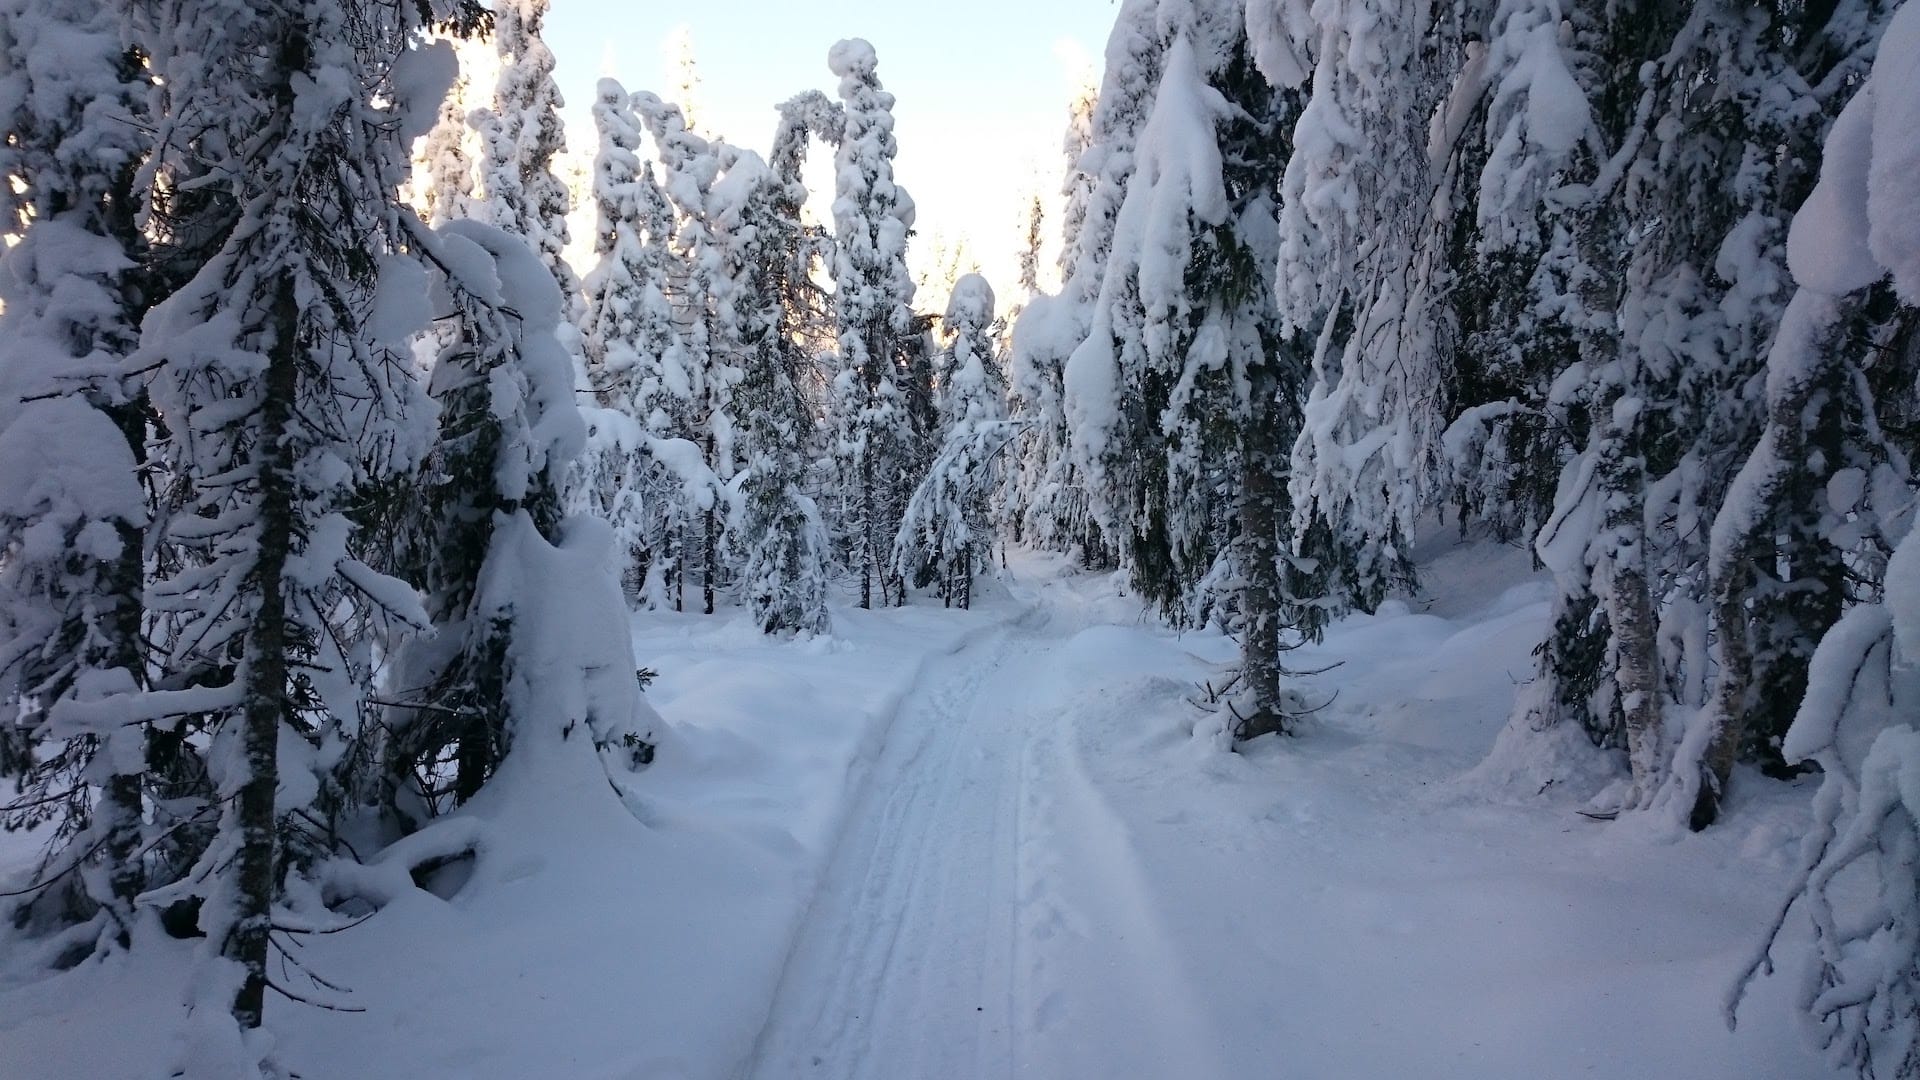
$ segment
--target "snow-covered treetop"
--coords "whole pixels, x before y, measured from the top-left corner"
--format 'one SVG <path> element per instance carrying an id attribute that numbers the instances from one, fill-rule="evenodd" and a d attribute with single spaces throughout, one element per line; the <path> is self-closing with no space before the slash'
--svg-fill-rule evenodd
<path id="1" fill-rule="evenodd" d="M 995 299 L 991 286 L 984 277 L 976 273 L 970 273 L 958 278 L 953 287 L 944 319 L 952 327 L 984 328 L 992 321 Z"/>
<path id="2" fill-rule="evenodd" d="M 632 95 L 632 104 L 653 135 L 666 176 L 668 192 L 685 213 L 698 216 L 704 203 L 705 195 L 724 164 L 721 144 L 709 141 L 691 131 L 679 106 L 664 101 L 651 91 L 639 91 Z"/>
<path id="3" fill-rule="evenodd" d="M 629 95 L 615 79 L 603 78 L 597 82 L 593 114 L 601 139 L 596 169 L 604 174 L 603 183 L 618 185 L 632 182 L 639 170 L 639 161 L 636 151 L 641 142 L 641 131 L 633 116 Z"/>
<path id="4" fill-rule="evenodd" d="M 799 166 L 804 157 L 806 139 L 810 136 L 835 147 L 843 140 L 845 117 L 842 107 L 817 90 L 807 90 L 778 105 L 779 120 L 768 158 L 769 164 L 784 175 L 798 175 Z"/>
<path id="5" fill-rule="evenodd" d="M 893 180 L 892 161 L 897 151 L 891 112 L 896 99 L 877 82 L 877 63 L 871 46 L 863 40 L 851 39 L 837 43 L 829 53 L 829 63 L 841 77 L 839 92 L 844 102 L 845 131 L 836 156 L 836 199 L 832 207 L 837 245 L 835 275 L 844 326 L 873 325 L 877 321 L 891 324 L 896 333 L 906 333 L 913 287 L 905 266 L 906 240 L 915 220 L 914 200 Z"/>
<path id="6" fill-rule="evenodd" d="M 1167 43 L 1179 37 L 1187 40 L 1196 52 L 1196 59 L 1202 71 L 1209 74 L 1221 71 L 1244 33 L 1246 0 L 1161 0 L 1156 13 L 1156 24 L 1159 38 Z"/>
<path id="7" fill-rule="evenodd" d="M 877 68 L 877 55 L 871 44 L 864 39 L 854 38 L 837 41 L 829 51 L 828 64 L 832 73 L 844 80 L 867 80 L 873 78 Z"/>
<path id="8" fill-rule="evenodd" d="M 1487 111 L 1488 152 L 1480 174 L 1478 216 L 1483 250 L 1540 243 L 1534 216 L 1551 184 L 1559 181 L 1570 157 L 1584 141 L 1603 153 L 1587 97 L 1577 81 L 1561 40 L 1566 32 L 1560 0 L 1505 0 L 1495 18 L 1495 32 L 1488 47 L 1469 61 L 1438 124 L 1447 131 L 1464 127 L 1467 115 L 1490 89 Z M 1452 142 L 1437 132 L 1434 142 Z"/>

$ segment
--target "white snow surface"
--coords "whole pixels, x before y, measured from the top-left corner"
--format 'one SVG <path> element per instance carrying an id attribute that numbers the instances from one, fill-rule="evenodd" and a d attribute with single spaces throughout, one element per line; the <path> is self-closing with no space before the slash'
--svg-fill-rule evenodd
<path id="1" fill-rule="evenodd" d="M 1743 776 L 1724 826 L 1664 841 L 1574 815 L 1581 790 L 1516 801 L 1460 779 L 1499 733 L 1547 617 L 1547 589 L 1513 549 L 1463 546 L 1426 560 L 1429 594 L 1335 623 L 1324 644 L 1289 654 L 1295 668 L 1344 665 L 1294 683 L 1316 712 L 1295 738 L 1263 737 L 1236 754 L 1214 749 L 1186 699 L 1234 650 L 1217 632 L 1176 636 L 1146 623 L 1112 578 L 1070 574 L 1054 558 L 1014 553 L 1009 583 L 981 595 L 975 609 L 834 610 L 834 637 L 766 639 L 743 611 L 711 617 L 652 611 L 632 618 L 637 661 L 656 669 L 657 760 L 623 782 L 627 805 L 593 784 L 552 799 L 530 785 L 568 745 L 550 738 L 478 801 L 493 836 L 472 879 L 449 899 L 408 889 L 356 928 L 305 940 L 300 959 L 352 993 L 308 992 L 366 1012 L 333 1012 L 273 999 L 268 1019 L 282 1067 L 307 1078 L 776 1078 L 1292 1078 L 1817 1080 L 1831 1075 L 1790 1024 L 1788 979 L 1761 980 L 1731 1034 L 1718 1019 L 1720 997 L 1790 877 L 1811 791 Z M 182 1026 L 191 946 L 158 938 L 121 957 L 34 982 L 0 981 L 0 1077 L 154 1077 Z M 0 870 L 29 856 L 19 836 L 0 839 Z M 1807 930 L 1791 922 L 1783 949 L 1802 949 Z"/>

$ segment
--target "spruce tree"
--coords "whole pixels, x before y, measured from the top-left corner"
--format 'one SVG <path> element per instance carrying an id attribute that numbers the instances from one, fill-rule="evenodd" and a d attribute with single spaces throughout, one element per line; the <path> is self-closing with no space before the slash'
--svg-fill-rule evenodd
<path id="1" fill-rule="evenodd" d="M 1005 421 L 1005 393 L 993 352 L 994 296 L 985 278 L 970 273 L 956 281 L 944 321 L 950 342 L 940 355 L 935 378 L 939 425 L 937 453 L 909 499 L 890 556 L 893 572 L 903 578 L 929 576 L 937 581 L 944 604 L 971 607 L 973 577 L 992 566 L 993 521 L 991 495 L 998 487 L 998 460 L 1011 434 Z"/>
<path id="2" fill-rule="evenodd" d="M 354 732 L 370 683 L 361 627 L 372 621 L 422 622 L 412 590 L 351 557 L 349 510 L 365 488 L 410 467 L 423 447 L 415 432 L 425 404 L 406 371 L 404 338 L 422 327 L 422 304 L 407 297 L 424 279 L 408 254 L 407 217 L 396 199 L 411 139 L 424 132 L 438 93 L 452 80 L 447 49 L 410 50 L 420 10 L 372 3 L 206 1 L 149 12 L 150 68 L 167 91 L 154 170 L 160 175 L 202 169 L 221 178 L 239 215 L 213 257 L 143 322 L 140 357 L 155 368 L 153 396 L 167 430 L 166 469 L 178 479 L 181 506 L 163 526 L 180 562 L 148 591 L 161 634 L 158 687 L 113 710 L 118 719 L 193 716 L 207 735 L 209 845 L 162 901 L 200 895 L 199 927 L 230 967 L 231 1010 L 243 1028 L 259 1027 L 267 985 L 272 907 L 288 876 L 323 852 L 328 839 L 307 830 L 324 812 L 302 815 L 328 788 L 321 748 Z"/>
<path id="3" fill-rule="evenodd" d="M 724 241 L 715 233 L 711 189 L 733 149 L 690 132 L 679 108 L 642 91 L 632 101 L 654 138 L 665 174 L 665 190 L 676 211 L 674 244 L 682 277 L 672 290 L 688 364 L 685 391 L 685 431 L 676 434 L 697 444 L 705 470 L 724 482 L 734 476 L 736 461 L 726 402 L 738 372 L 727 352 L 717 323 L 727 281 L 724 271 Z M 685 507 L 682 566 L 699 568 L 703 612 L 714 614 L 720 572 L 721 516 L 708 499 Z M 677 606 L 684 606 L 685 569 L 676 587 Z"/>
<path id="4" fill-rule="evenodd" d="M 1735 760 L 1749 758 L 1777 776 L 1787 767 L 1779 749 L 1806 687 L 1814 646 L 1840 618 L 1854 592 L 1855 524 L 1871 514 L 1845 497 L 1849 477 L 1868 475 L 1885 456 L 1870 388 L 1864 394 L 1843 362 L 1806 383 L 1762 377 L 1786 327 L 1788 259 L 1788 213 L 1805 202 L 1819 146 L 1842 106 L 1838 88 L 1864 72 L 1894 4 L 1859 0 L 1829 9 L 1783 4 L 1770 7 L 1764 20 L 1728 12 L 1716 20 L 1702 53 L 1742 57 L 1730 102 L 1702 117 L 1707 131 L 1732 131 L 1719 142 L 1717 160 L 1739 163 L 1719 178 L 1693 167 L 1682 182 L 1727 187 L 1737 198 L 1730 213 L 1722 200 L 1689 203 L 1689 224 L 1723 236 L 1713 270 L 1731 283 L 1718 306 L 1723 313 L 1725 374 L 1694 391 L 1694 416 L 1681 418 L 1682 430 L 1696 432 L 1688 456 L 1704 465 L 1706 497 L 1691 500 L 1679 517 L 1713 522 L 1675 555 L 1688 595 L 1710 611 L 1717 649 L 1713 674 L 1689 674 L 1684 686 L 1705 683 L 1696 694 L 1713 738 L 1676 747 L 1671 773 L 1673 807 L 1699 829 L 1716 819 Z M 1883 291 L 1852 308 L 1828 349 L 1845 353 L 1844 341 L 1881 341 L 1898 334 L 1899 309 Z M 1753 473 L 1759 446 L 1769 446 L 1794 464 L 1782 475 Z M 1783 108 L 1777 87 L 1794 87 L 1792 103 Z"/>
<path id="5" fill-rule="evenodd" d="M 585 437 L 566 356 L 552 335 L 560 315 L 561 295 L 521 240 L 477 221 L 454 221 L 423 242 L 442 269 L 435 315 L 456 330 L 435 362 L 429 388 L 441 409 L 421 514 L 415 521 L 421 552 L 418 570 L 434 635 L 409 643 L 396 661 L 396 681 L 407 693 L 390 708 L 381 799 L 409 830 L 476 795 L 509 751 L 517 720 L 504 689 L 515 627 L 512 599 L 489 587 L 488 562 L 525 527 L 553 537 L 562 518 L 560 480 Z"/>
<path id="6" fill-rule="evenodd" d="M 1274 90 L 1258 71 L 1239 10 L 1221 5 L 1167 2 L 1158 16 L 1169 37 L 1152 106 L 1134 149 L 1135 171 L 1117 216 L 1091 335 L 1070 360 L 1067 377 L 1073 439 L 1091 465 L 1092 491 L 1107 534 L 1126 538 L 1121 554 L 1136 590 L 1177 623 L 1199 622 L 1223 599 L 1235 605 L 1244 650 L 1237 677 L 1246 693 L 1233 704 L 1238 738 L 1285 728 L 1279 680 L 1282 631 L 1299 621 L 1281 453 L 1299 427 L 1304 359 L 1282 327 L 1272 279 L 1274 220 L 1294 96 Z"/>
<path id="7" fill-rule="evenodd" d="M 881 604 L 904 595 L 904 587 L 885 563 L 885 545 L 896 534 L 905 499 L 915 483 L 915 442 L 902 358 L 913 345 L 912 286 L 905 264 L 905 247 L 914 219 L 914 203 L 893 180 L 893 96 L 880 87 L 875 51 L 863 40 L 837 42 L 828 55 L 844 106 L 844 133 L 836 156 L 835 243 L 834 267 L 839 350 L 829 409 L 835 436 L 834 456 L 840 472 L 842 529 L 852 545 L 847 558 L 860 577 L 860 607 L 872 607 L 877 574 Z"/>
<path id="8" fill-rule="evenodd" d="M 640 158 L 642 131 L 628 95 L 614 80 L 601 80 L 593 112 L 602 143 L 594 165 L 595 250 L 601 259 L 584 281 L 585 319 L 582 327 L 587 373 L 596 407 L 589 415 L 590 443 L 578 463 L 578 494 L 594 512 L 610 522 L 626 562 L 623 574 L 630 596 L 651 606 L 662 605 L 681 572 L 676 547 L 683 487 L 653 455 L 653 440 L 679 437 L 686 429 L 694 373 L 667 290 L 683 275 L 675 264 L 673 212 L 655 179 L 651 163 Z"/>
<path id="9" fill-rule="evenodd" d="M 1817 186 L 1793 219 L 1788 245 L 1795 290 L 1768 355 L 1769 429 L 1742 468 L 1714 530 L 1717 561 L 1765 532 L 1754 526 L 1779 512 L 1774 497 L 1806 463 L 1800 428 L 1820 413 L 1816 398 L 1851 384 L 1857 425 L 1847 432 L 1848 462 L 1828 488 L 1834 509 L 1847 509 L 1851 544 L 1835 529 L 1826 542 L 1845 546 L 1863 587 L 1819 641 L 1808 666 L 1807 688 L 1781 750 L 1788 761 L 1816 760 L 1823 774 L 1798 875 L 1727 1002 L 1730 1023 L 1750 980 L 1770 967 L 1789 913 L 1796 906 L 1808 916 L 1813 941 L 1801 961 L 1794 1002 L 1833 1064 L 1868 1080 L 1893 1080 L 1920 1072 L 1920 900 L 1913 867 L 1920 854 L 1920 730 L 1914 722 L 1920 699 L 1920 554 L 1909 505 L 1916 484 L 1910 451 L 1894 433 L 1914 416 L 1920 356 L 1920 243 L 1910 219 L 1920 186 L 1912 166 L 1920 146 L 1916 71 L 1920 73 L 1920 9 L 1908 4 L 1891 17 L 1871 69 L 1827 134 Z M 1849 337 L 1867 311 L 1881 315 L 1884 325 L 1863 342 Z"/>
<path id="10" fill-rule="evenodd" d="M 1449 436 L 1463 508 L 1506 534 L 1540 517 L 1542 485 L 1499 486 L 1517 451 L 1564 458 L 1563 478 L 1535 543 L 1559 584 L 1554 628 L 1541 650 L 1541 674 L 1516 711 L 1516 723 L 1533 729 L 1577 719 L 1597 744 L 1627 748 L 1634 779 L 1629 805 L 1663 804 L 1698 827 L 1711 820 L 1731 753 L 1702 768 L 1707 741 L 1668 730 L 1667 713 L 1709 706 L 1709 671 L 1737 716 L 1756 682 L 1775 700 L 1797 701 L 1808 643 L 1838 614 L 1837 559 L 1800 540 L 1770 559 L 1740 564 L 1735 588 L 1717 561 L 1708 578 L 1707 529 L 1762 418 L 1754 390 L 1783 296 L 1783 219 L 1805 190 L 1806 141 L 1824 127 L 1821 86 L 1853 62 L 1861 27 L 1877 25 L 1871 9 L 1754 11 L 1742 5 L 1572 7 L 1519 1 L 1503 5 L 1485 68 L 1460 80 L 1463 99 L 1481 79 L 1489 92 L 1480 152 L 1477 235 L 1456 308 L 1466 327 L 1453 391 L 1460 418 Z M 1764 758 L 1781 727 L 1742 748 Z M 1778 535 L 1807 535 L 1810 525 L 1781 521 Z"/>
<path id="11" fill-rule="evenodd" d="M 476 111 L 470 120 L 479 131 L 482 148 L 481 179 L 486 213 L 478 218 L 533 242 L 571 306 L 578 293 L 578 280 L 563 256 L 569 240 L 566 218 L 570 209 L 566 186 L 554 172 L 555 158 L 565 150 L 564 128 L 559 111 L 565 104 L 554 80 L 554 57 L 541 35 L 549 0 L 499 0 L 492 27 L 500 65 L 491 108 Z"/>
<path id="12" fill-rule="evenodd" d="M 716 189 L 718 230 L 727 242 L 725 268 L 729 281 L 718 316 L 725 343 L 741 372 L 728 404 L 743 466 L 737 481 L 741 493 L 738 525 L 730 529 L 742 592 L 757 623 L 766 633 L 793 632 L 823 633 L 827 630 L 826 579 L 827 542 L 818 509 L 806 492 L 809 448 L 816 444 L 813 408 L 801 385 L 808 360 L 796 326 L 806 309 L 794 297 L 804 285 L 793 278 L 807 269 L 798 254 L 806 242 L 799 214 L 806 195 L 795 174 L 781 176 L 752 154 L 741 153 Z"/>
<path id="13" fill-rule="evenodd" d="M 1451 351 L 1453 327 L 1439 301 L 1450 283 L 1434 203 L 1438 166 L 1428 129 L 1464 46 L 1460 26 L 1444 16 L 1381 0 L 1349 0 L 1301 11 L 1290 7 L 1255 47 L 1270 76 L 1305 90 L 1282 186 L 1277 283 L 1285 328 L 1313 342 L 1313 372 L 1289 476 L 1298 548 L 1327 574 L 1335 602 L 1369 609 L 1388 593 L 1411 583 L 1408 536 L 1438 477 L 1441 404 L 1437 391 Z"/>
<path id="14" fill-rule="evenodd" d="M 108 7 L 70 1 L 36 5 L 12 4 L 0 14 L 0 100 L 12 108 L 0 116 L 0 202 L 13 243 L 0 258 L 0 300 L 8 328 L 0 344 L 0 459 L 8 463 L 0 487 L 0 775 L 15 780 L 17 798 L 0 800 L 0 824 L 9 830 L 51 822 L 53 838 L 11 920 L 40 934 L 61 930 L 49 953 L 61 965 L 130 939 L 135 898 L 147 882 L 137 849 L 142 838 L 145 725 L 57 723 L 62 702 L 94 703 L 143 688 L 148 674 L 141 629 L 148 500 L 139 479 L 151 413 L 143 387 L 127 370 L 151 286 L 140 269 L 148 246 L 136 220 L 135 178 L 146 157 L 145 99 L 148 89 L 138 53 L 124 46 L 120 15 Z M 55 49 L 63 59 L 59 72 L 35 59 Z"/>
<path id="15" fill-rule="evenodd" d="M 1096 276 L 1105 251 L 1083 250 L 1083 231 L 1096 182 L 1085 160 L 1093 144 L 1097 88 L 1089 86 L 1071 100 L 1064 142 L 1065 166 L 1061 190 L 1065 200 L 1058 271 L 1062 279 L 1059 296 L 1030 296 L 1009 324 L 1009 413 L 1021 426 L 1017 460 L 1008 489 L 1014 505 L 1009 514 L 1016 538 L 1040 547 L 1061 550 L 1078 547 L 1089 566 L 1104 562 L 1104 553 L 1076 461 L 1071 457 L 1064 401 L 1064 369 L 1067 356 L 1085 336 L 1085 306 L 1070 299 L 1085 296 L 1087 277 L 1075 286 L 1074 266 L 1085 259 L 1087 275 Z"/>

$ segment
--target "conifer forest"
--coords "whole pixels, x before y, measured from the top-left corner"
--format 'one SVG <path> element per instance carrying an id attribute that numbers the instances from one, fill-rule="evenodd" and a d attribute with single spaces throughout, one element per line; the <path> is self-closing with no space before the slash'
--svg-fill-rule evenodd
<path id="1" fill-rule="evenodd" d="M 989 163 L 1012 145 L 917 116 L 887 85 L 979 13 L 893 0 L 921 33 L 898 41 L 819 4 L 817 45 L 742 17 L 702 48 L 805 56 L 813 78 L 756 104 L 756 130 L 719 130 L 691 67 L 647 90 L 602 76 L 585 102 L 556 74 L 592 68 L 550 32 L 570 0 L 0 0 L 0 1078 L 24 1080 L 985 1080 L 1916 1080 L 1920 1059 L 1920 0 L 1101 0 L 1091 80 L 1051 104 L 1051 151 L 1017 220 L 956 247 L 895 171 L 916 142 Z M 600 4 L 591 13 L 613 52 L 651 47 L 679 18 L 669 6 Z M 949 108 L 1019 73 L 979 49 Z"/>

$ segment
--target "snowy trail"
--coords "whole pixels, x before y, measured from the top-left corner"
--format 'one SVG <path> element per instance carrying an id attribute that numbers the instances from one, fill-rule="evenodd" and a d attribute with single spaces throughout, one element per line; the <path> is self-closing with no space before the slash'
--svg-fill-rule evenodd
<path id="1" fill-rule="evenodd" d="M 1218 1075 L 1204 1064 L 1209 1036 L 1183 991 L 1178 960 L 1161 934 L 1136 862 L 1113 815 L 1064 752 L 1057 712 L 1033 689 L 1045 685 L 1061 639 L 1038 609 L 1020 623 L 935 662 L 894 721 L 804 924 L 747 1074 L 767 1080 L 811 1076 L 842 1080 L 1013 1076 Z"/>

